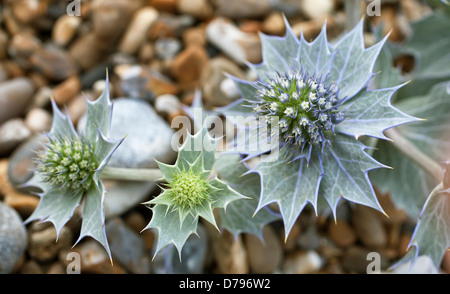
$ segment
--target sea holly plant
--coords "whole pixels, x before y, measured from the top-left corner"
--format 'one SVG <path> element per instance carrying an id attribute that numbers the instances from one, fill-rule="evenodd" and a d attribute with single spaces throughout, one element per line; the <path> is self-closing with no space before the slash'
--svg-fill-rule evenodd
<path id="1" fill-rule="evenodd" d="M 163 179 L 166 183 L 165 187 L 161 187 L 163 192 L 158 196 L 145 203 L 153 212 L 152 219 L 145 229 L 155 229 L 158 234 L 158 241 L 154 256 L 163 248 L 172 243 L 177 248 L 181 260 L 181 251 L 186 241 L 191 234 L 196 234 L 199 219 L 202 218 L 219 230 L 213 212 L 214 208 L 226 208 L 231 202 L 247 198 L 232 188 L 211 173 L 216 159 L 216 140 L 210 137 L 206 128 L 203 128 L 193 136 L 188 133 L 183 145 L 179 148 L 177 160 L 174 165 L 156 162 L 163 174 Z"/>
<path id="2" fill-rule="evenodd" d="M 372 158 L 366 151 L 367 147 L 359 139 L 364 136 L 388 140 L 382 132 L 395 126 L 418 120 L 391 105 L 390 98 L 402 85 L 386 88 L 368 89 L 374 75 L 373 67 L 386 38 L 369 48 L 364 48 L 363 21 L 334 44 L 328 43 L 325 24 L 318 37 L 312 42 L 306 41 L 304 37 L 297 38 L 285 18 L 286 32 L 284 38 L 261 34 L 263 62 L 259 64 L 247 64 L 257 73 L 258 79 L 254 81 L 246 81 L 231 76 L 243 97 L 220 111 L 236 123 L 242 137 L 248 138 L 233 146 L 234 150 L 251 157 L 270 152 L 251 171 L 261 175 L 261 193 L 256 212 L 271 203 L 278 204 L 284 223 L 286 238 L 298 216 L 309 202 L 317 212 L 320 198 L 324 198 L 334 216 L 340 198 L 382 211 L 368 176 L 369 171 L 386 166 Z M 268 124 L 268 137 L 278 134 L 279 144 L 270 149 L 254 151 L 253 145 L 257 138 L 265 132 L 255 132 L 256 127 L 240 124 L 234 117 L 254 117 Z M 272 122 L 271 117 L 279 118 L 275 126 Z M 253 131 L 253 135 L 244 135 Z"/>
<path id="3" fill-rule="evenodd" d="M 47 134 L 48 142 L 41 151 L 37 153 L 34 159 L 36 166 L 34 176 L 24 185 L 37 187 L 42 191 L 38 194 L 40 201 L 37 207 L 25 223 L 37 220 L 50 222 L 55 226 L 57 239 L 63 227 L 73 215 L 77 207 L 82 205 L 82 220 L 80 236 L 75 244 L 86 236 L 92 237 L 102 245 L 111 257 L 110 251 L 104 227 L 105 219 L 103 203 L 106 191 L 100 176 L 112 155 L 123 139 L 116 140 L 109 138 L 109 133 L 113 106 L 109 94 L 108 78 L 106 86 L 100 97 L 95 101 L 86 100 L 87 104 L 87 123 L 83 133 L 77 133 L 67 113 L 62 113 L 59 109 L 54 100 L 52 100 L 53 116 L 53 121 L 51 129 Z"/>

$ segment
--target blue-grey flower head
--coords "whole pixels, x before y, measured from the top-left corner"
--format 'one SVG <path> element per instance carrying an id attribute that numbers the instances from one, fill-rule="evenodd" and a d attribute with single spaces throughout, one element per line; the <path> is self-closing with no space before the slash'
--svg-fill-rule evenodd
<path id="1" fill-rule="evenodd" d="M 339 93 L 339 89 L 335 84 L 327 82 L 326 78 L 318 77 L 314 75 L 310 75 L 303 70 L 291 69 L 284 73 L 278 73 L 273 77 L 266 80 L 261 80 L 254 85 L 257 90 L 257 101 L 251 100 L 251 106 L 254 112 L 261 118 L 273 116 L 278 117 L 278 126 L 271 126 L 268 119 L 269 129 L 273 127 L 278 127 L 280 134 L 280 140 L 282 144 L 288 148 L 294 148 L 303 151 L 306 145 L 311 145 L 320 149 L 330 145 L 336 125 L 343 121 L 344 115 L 338 108 L 340 104 Z"/>
<path id="2" fill-rule="evenodd" d="M 283 37 L 261 34 L 263 61 L 259 64 L 247 64 L 257 75 L 257 81 L 248 81 L 230 76 L 243 97 L 219 110 L 236 125 L 238 130 L 233 150 L 249 157 L 264 155 L 252 171 L 259 174 L 261 181 L 261 194 L 256 212 L 273 202 L 278 203 L 284 223 L 286 238 L 298 216 L 309 202 L 317 212 L 325 202 L 335 216 L 338 202 L 341 198 L 382 211 L 368 176 L 370 170 L 385 167 L 365 152 L 366 146 L 357 139 L 363 136 L 387 139 L 383 132 L 391 127 L 418 120 L 393 107 L 390 102 L 391 97 L 402 85 L 390 88 L 370 89 L 374 65 L 387 37 L 370 48 L 364 48 L 363 21 L 333 44 L 328 42 L 325 23 L 317 38 L 311 42 L 306 41 L 302 34 L 298 39 L 285 17 L 286 33 Z M 260 120 L 256 127 L 247 123 L 256 117 Z M 266 145 L 267 137 L 271 143 Z"/>

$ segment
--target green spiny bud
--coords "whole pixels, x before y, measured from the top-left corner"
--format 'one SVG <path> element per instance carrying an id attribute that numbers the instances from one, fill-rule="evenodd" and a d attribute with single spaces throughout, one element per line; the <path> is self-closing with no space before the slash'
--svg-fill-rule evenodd
<path id="1" fill-rule="evenodd" d="M 197 174 L 190 170 L 188 171 L 183 171 L 175 175 L 172 181 L 168 185 L 170 194 L 173 196 L 172 200 L 175 205 L 184 209 L 195 209 L 195 207 L 201 206 L 206 202 L 210 201 L 210 196 L 208 191 L 210 188 L 206 178 L 201 174 Z"/>
<path id="2" fill-rule="evenodd" d="M 89 143 L 82 138 L 70 139 L 66 138 L 62 139 L 58 138 L 56 139 L 51 139 L 49 144 L 47 144 L 45 149 L 38 153 L 35 159 L 37 166 L 37 171 L 41 174 L 44 181 L 48 182 L 60 191 L 70 191 L 78 193 L 83 192 L 89 188 L 93 181 L 93 175 L 98 165 L 95 159 L 93 151 Z"/>

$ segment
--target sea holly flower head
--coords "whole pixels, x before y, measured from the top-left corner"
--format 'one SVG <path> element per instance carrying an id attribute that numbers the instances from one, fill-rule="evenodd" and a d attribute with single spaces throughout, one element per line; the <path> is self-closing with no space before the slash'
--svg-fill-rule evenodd
<path id="1" fill-rule="evenodd" d="M 387 37 L 370 48 L 364 48 L 363 21 L 333 44 L 328 42 L 325 23 L 318 37 L 310 43 L 301 35 L 299 39 L 294 33 L 285 17 L 286 33 L 284 37 L 261 35 L 263 61 L 259 64 L 247 64 L 258 76 L 257 81 L 247 81 L 231 76 L 240 92 L 242 98 L 219 110 L 237 125 L 238 131 L 233 150 L 249 157 L 261 155 L 260 162 L 251 171 L 261 176 L 261 195 L 256 212 L 273 202 L 278 204 L 284 222 L 286 238 L 305 205 L 310 203 L 316 210 L 330 208 L 335 216 L 338 202 L 341 198 L 382 211 L 368 176 L 370 170 L 385 167 L 365 152 L 366 146 L 357 139 L 364 135 L 387 140 L 383 131 L 394 126 L 417 120 L 390 105 L 391 96 L 403 85 L 381 89 L 370 89 L 374 64 Z M 241 117 L 259 119 L 259 124 L 249 127 Z M 262 136 L 278 144 L 260 144 Z M 268 117 L 278 118 L 276 125 L 272 125 Z M 326 207 L 319 207 L 320 203 L 327 203 Z M 320 196 L 326 201 L 318 201 Z"/>
<path id="2" fill-rule="evenodd" d="M 302 151 L 305 147 L 310 145 L 316 148 L 322 149 L 327 145 L 331 145 L 331 138 L 334 134 L 334 129 L 336 125 L 343 121 L 343 113 L 338 110 L 339 104 L 338 94 L 339 90 L 334 84 L 328 84 L 325 77 L 324 79 L 309 75 L 301 69 L 292 68 L 283 74 L 277 73 L 275 77 L 264 80 L 260 80 L 254 85 L 256 89 L 256 100 L 249 100 L 252 108 L 256 115 L 261 117 L 270 116 L 278 116 L 281 135 L 280 139 L 287 148 L 292 149 L 298 149 Z M 270 130 L 273 126 L 269 123 L 268 127 Z"/>
<path id="3" fill-rule="evenodd" d="M 210 137 L 206 128 L 202 129 L 194 135 L 188 135 L 178 152 L 178 157 L 175 165 L 168 165 L 157 161 L 159 167 L 163 174 L 163 179 L 166 183 L 165 187 L 161 187 L 162 193 L 145 204 L 152 210 L 153 214 L 151 221 L 145 229 L 154 228 L 158 233 L 158 242 L 154 256 L 165 246 L 171 244 L 175 245 L 181 257 L 181 250 L 190 234 L 196 234 L 198 222 L 200 217 L 206 220 L 218 229 L 213 212 L 215 208 L 225 208 L 233 201 L 247 198 L 230 187 L 224 182 L 216 177 L 212 171 L 215 161 L 216 140 Z"/>
<path id="4" fill-rule="evenodd" d="M 107 78 L 106 86 L 101 96 L 95 102 L 87 99 L 86 128 L 79 134 L 75 129 L 67 113 L 63 114 L 52 99 L 53 115 L 53 121 L 51 129 L 47 134 L 48 142 L 42 151 L 37 152 L 34 160 L 36 167 L 34 176 L 24 185 L 38 187 L 42 192 L 38 193 L 40 201 L 36 209 L 25 222 L 30 222 L 34 220 L 48 221 L 54 224 L 58 238 L 62 228 L 73 215 L 76 208 L 83 203 L 81 232 L 77 244 L 84 236 L 89 236 L 95 239 L 103 245 L 111 258 L 111 255 L 104 227 L 105 220 L 103 202 L 106 191 L 100 178 L 100 174 L 108 163 L 112 155 L 123 139 L 115 140 L 108 138 L 112 115 L 112 104 L 109 94 L 109 83 Z"/>

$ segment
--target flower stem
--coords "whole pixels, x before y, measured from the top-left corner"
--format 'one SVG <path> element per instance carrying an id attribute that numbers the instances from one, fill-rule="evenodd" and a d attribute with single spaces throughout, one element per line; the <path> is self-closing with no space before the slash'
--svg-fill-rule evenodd
<path id="1" fill-rule="evenodd" d="M 138 169 L 124 168 L 110 167 L 106 167 L 101 174 L 101 179 L 118 180 L 141 181 L 158 181 L 163 178 L 163 175 L 159 168 L 151 169 Z"/>
<path id="2" fill-rule="evenodd" d="M 408 140 L 401 135 L 398 131 L 393 128 L 385 131 L 386 136 L 387 136 L 394 141 L 392 142 L 397 149 L 417 164 L 423 169 L 430 175 L 439 182 L 442 182 L 443 178 L 443 171 L 440 165 L 434 160 L 424 153 Z"/>

